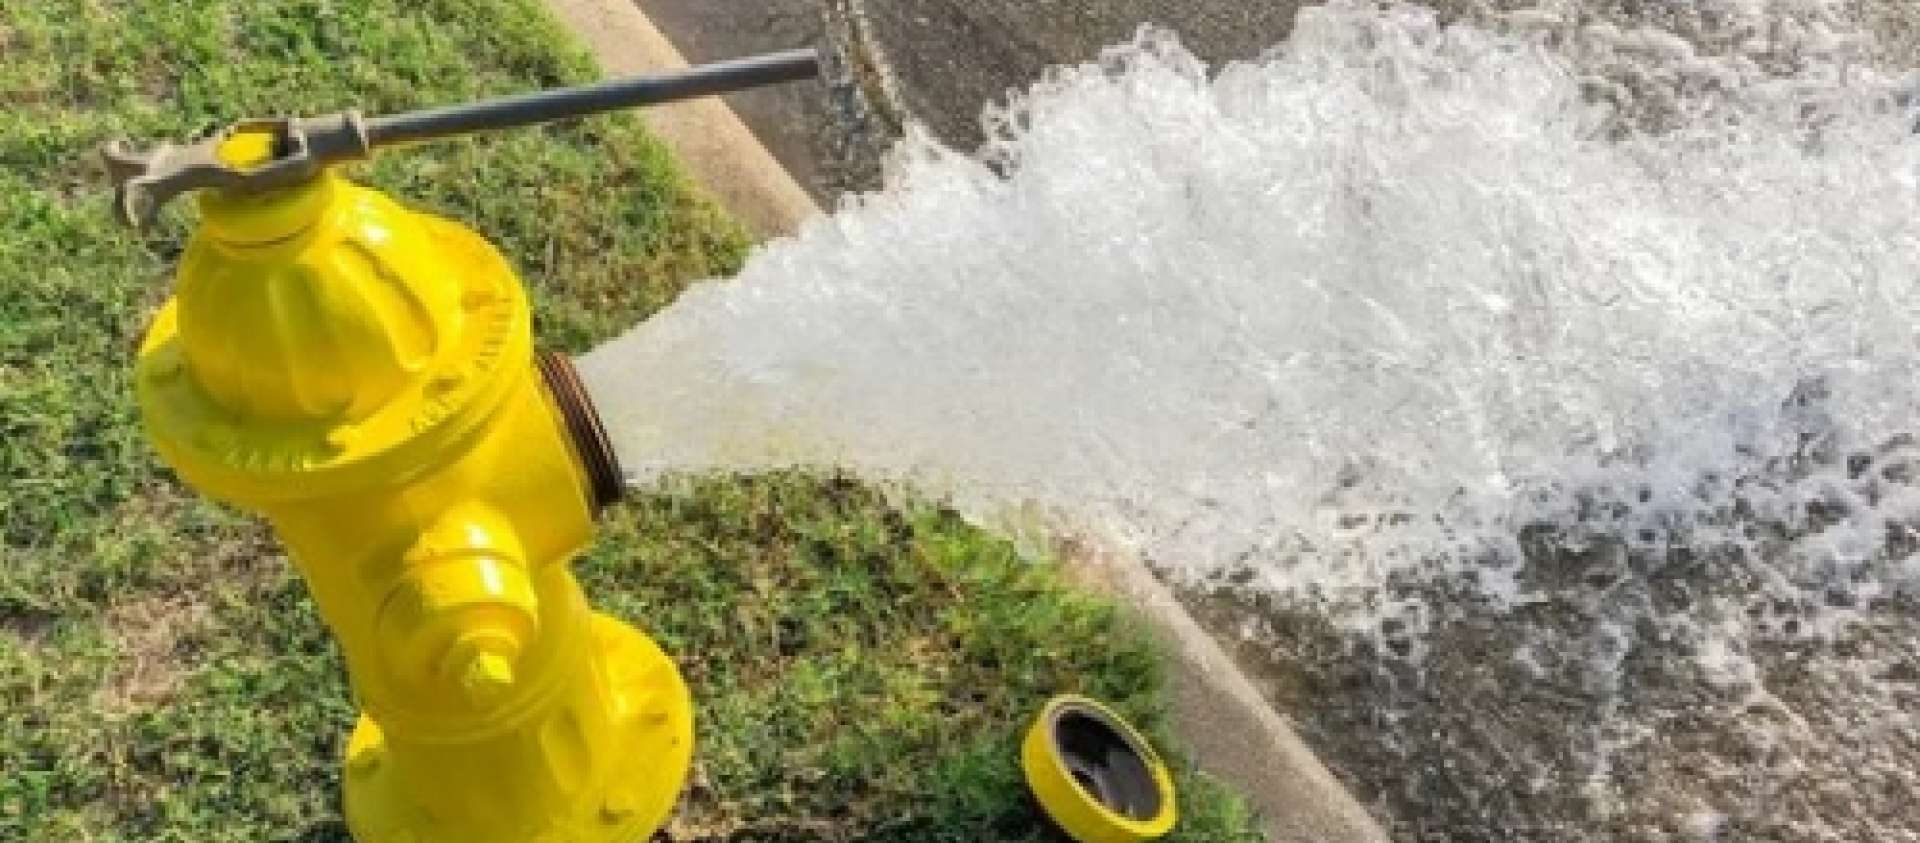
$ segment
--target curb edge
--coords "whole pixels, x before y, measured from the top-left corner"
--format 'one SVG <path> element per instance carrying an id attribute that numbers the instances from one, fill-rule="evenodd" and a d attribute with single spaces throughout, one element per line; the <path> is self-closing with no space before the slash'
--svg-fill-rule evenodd
<path id="1" fill-rule="evenodd" d="M 645 109 L 641 115 L 651 132 L 674 151 L 695 184 L 742 222 L 760 240 L 794 233 L 806 219 L 820 215 L 821 209 L 722 99 L 709 97 Z M 554 17 L 590 51 L 607 75 L 629 75 L 687 68 L 686 59 L 632 0 L 544 0 Z"/>

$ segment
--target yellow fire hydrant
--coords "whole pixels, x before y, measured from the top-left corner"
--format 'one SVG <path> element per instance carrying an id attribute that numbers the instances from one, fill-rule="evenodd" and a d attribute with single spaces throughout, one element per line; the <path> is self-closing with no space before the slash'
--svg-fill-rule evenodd
<path id="1" fill-rule="evenodd" d="M 201 193 L 202 222 L 179 265 L 176 296 L 161 309 L 138 357 L 137 389 L 148 430 L 159 451 L 190 484 L 214 497 L 265 515 L 283 539 L 342 649 L 356 698 L 365 710 L 346 747 L 345 808 L 352 834 L 363 843 L 638 841 L 657 829 L 674 805 L 689 766 L 693 740 L 690 695 L 673 663 L 642 633 L 589 607 L 566 564 L 590 539 L 594 510 L 620 491 L 618 468 L 565 358 L 534 355 L 526 295 L 503 258 L 476 234 L 454 222 L 407 210 L 381 194 L 324 172 L 303 183 L 255 194 Z M 266 153 L 259 137 L 237 133 L 220 147 L 230 163 Z"/>
<path id="2" fill-rule="evenodd" d="M 793 50 L 648 77 L 635 77 L 368 119 L 353 111 L 315 117 L 245 121 L 203 141 L 136 152 L 118 143 L 106 149 L 121 217 L 138 226 L 172 197 L 198 191 L 202 220 L 179 265 L 175 297 L 162 306 L 138 355 L 136 386 L 148 433 L 162 456 L 193 487 L 268 518 L 282 539 L 341 647 L 362 715 L 346 745 L 345 815 L 359 843 L 624 843 L 645 839 L 666 820 L 686 779 L 693 747 L 691 699 L 678 670 L 656 644 L 631 626 L 592 611 L 566 563 L 590 541 L 594 513 L 621 494 L 622 477 L 609 441 L 567 358 L 534 352 L 526 294 L 501 255 L 474 232 L 338 178 L 331 166 L 369 157 L 373 149 L 813 77 L 820 64 L 811 50 Z"/>

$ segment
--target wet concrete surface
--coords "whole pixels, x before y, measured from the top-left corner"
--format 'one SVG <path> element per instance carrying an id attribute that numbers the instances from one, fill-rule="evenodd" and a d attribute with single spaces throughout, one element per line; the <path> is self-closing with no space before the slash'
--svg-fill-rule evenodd
<path id="1" fill-rule="evenodd" d="M 827 47 L 857 86 L 864 102 L 854 103 L 845 86 L 796 85 L 735 95 L 728 101 L 768 148 L 822 204 L 831 207 L 837 194 L 876 188 L 885 151 L 904 120 L 920 121 L 947 144 L 969 150 L 981 141 L 981 109 L 1034 82 L 1049 66 L 1095 59 L 1103 47 L 1129 40 L 1143 22 L 1174 30 L 1195 53 L 1212 62 L 1254 57 L 1286 37 L 1300 2 L 1290 0 L 639 0 L 639 4 L 691 61 L 702 62 L 762 51 L 812 45 Z"/>

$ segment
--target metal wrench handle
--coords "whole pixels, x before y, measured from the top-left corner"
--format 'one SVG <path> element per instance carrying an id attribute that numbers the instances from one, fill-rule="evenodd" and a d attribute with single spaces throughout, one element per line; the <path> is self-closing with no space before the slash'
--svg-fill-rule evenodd
<path id="1" fill-rule="evenodd" d="M 585 85 L 540 91 L 465 104 L 370 118 L 366 126 L 374 147 L 522 126 L 637 106 L 657 104 L 812 78 L 819 74 L 820 59 L 813 49 L 799 49 L 707 64 L 674 73 L 623 78 Z"/>
<path id="2" fill-rule="evenodd" d="M 102 152 L 116 185 L 115 207 L 123 222 L 137 228 L 147 224 L 167 202 L 186 192 L 210 188 L 246 193 L 288 186 L 313 178 L 329 166 L 367 158 L 380 147 L 542 123 L 626 108 L 664 103 L 816 77 L 821 63 L 814 49 L 799 49 L 702 65 L 660 75 L 631 77 L 371 118 L 352 110 L 314 117 L 245 120 L 192 144 L 166 144 L 141 152 L 120 141 L 108 144 Z M 272 158 L 244 168 L 222 160 L 220 146 L 238 133 L 264 133 L 274 136 Z"/>

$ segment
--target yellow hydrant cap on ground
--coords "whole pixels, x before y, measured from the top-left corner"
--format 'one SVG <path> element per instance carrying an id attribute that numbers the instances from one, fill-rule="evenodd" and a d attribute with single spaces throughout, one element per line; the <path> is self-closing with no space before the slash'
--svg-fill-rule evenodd
<path id="1" fill-rule="evenodd" d="M 1135 843 L 1165 836 L 1175 824 L 1177 813 L 1175 794 L 1169 771 L 1145 739 L 1109 707 L 1086 697 L 1060 696 L 1049 700 L 1028 730 L 1022 746 L 1022 764 L 1029 786 L 1043 809 L 1060 828 L 1080 843 Z"/>

